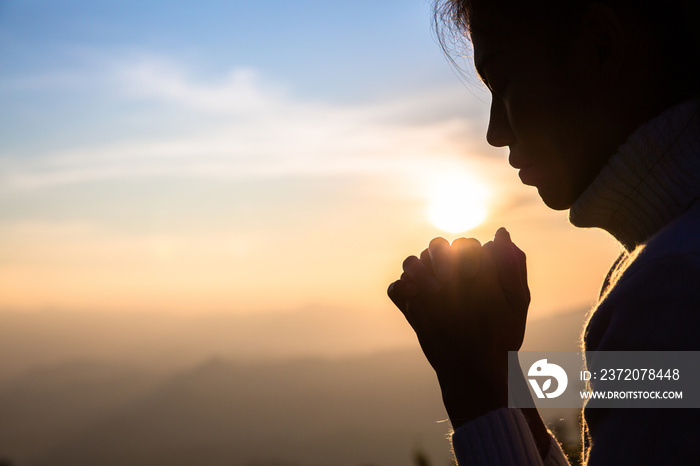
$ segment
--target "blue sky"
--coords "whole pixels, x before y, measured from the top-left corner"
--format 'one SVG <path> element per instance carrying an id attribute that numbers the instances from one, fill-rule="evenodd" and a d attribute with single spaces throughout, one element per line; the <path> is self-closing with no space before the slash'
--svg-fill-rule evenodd
<path id="1" fill-rule="evenodd" d="M 484 140 L 489 98 L 482 85 L 458 78 L 433 38 L 430 5 L 423 1 L 171 1 L 70 1 L 0 1 L 0 100 L 0 280 L 13 292 L 0 297 L 0 309 L 146 309 L 194 311 L 249 311 L 253 309 L 289 309 L 317 303 L 369 309 L 388 308 L 384 290 L 406 255 L 420 252 L 429 239 L 442 233 L 424 214 L 434 191 L 448 177 L 461 177 L 463 184 L 484 183 L 489 189 L 487 220 L 470 233 L 487 241 L 499 225 L 507 224 L 539 247 L 536 233 L 554 225 L 563 232 L 567 222 L 543 209 L 534 191 L 520 185 L 502 150 L 490 148 Z M 590 280 L 598 287 L 597 269 Z"/>
<path id="2" fill-rule="evenodd" d="M 132 49 L 145 50 L 158 55 L 176 55 L 197 64 L 204 76 L 215 76 L 240 65 L 255 68 L 271 76 L 282 76 L 303 96 L 341 98 L 346 95 L 372 97 L 387 91 L 445 78 L 446 64 L 431 37 L 429 5 L 422 1 L 407 2 L 391 1 L 381 2 L 359 1 L 335 2 L 311 1 L 278 1 L 258 2 L 249 1 L 159 2 L 95 2 L 5 1 L 0 12 L 3 29 L 4 75 L 21 75 L 27 72 L 60 69 L 68 65 L 80 65 L 80 50 L 95 49 L 108 56 Z"/>
<path id="3" fill-rule="evenodd" d="M 122 137 L 126 129 L 130 134 L 167 132 L 167 128 L 195 125 L 183 113 L 173 117 L 173 109 L 140 95 L 120 95 L 119 69 L 144 63 L 161 64 L 161 72 L 178 74 L 203 85 L 221 85 L 238 69 L 254 73 L 257 81 L 300 100 L 345 103 L 367 102 L 391 97 L 398 98 L 443 86 L 457 87 L 458 81 L 434 41 L 430 21 L 430 6 L 422 0 L 411 2 L 232 1 L 176 2 L 5 1 L 0 8 L 0 45 L 3 51 L 3 64 L 0 70 L 0 89 L 5 109 L 1 112 L 4 146 L 28 153 L 31 147 L 50 147 Z M 469 111 L 464 104 L 458 112 Z"/>

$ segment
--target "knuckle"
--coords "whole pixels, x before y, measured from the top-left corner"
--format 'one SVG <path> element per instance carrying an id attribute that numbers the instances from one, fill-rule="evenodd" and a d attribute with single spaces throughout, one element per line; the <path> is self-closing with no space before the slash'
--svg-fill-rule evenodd
<path id="1" fill-rule="evenodd" d="M 387 289 L 387 295 L 390 297 L 394 297 L 398 281 L 395 281 L 390 284 Z"/>
<path id="2" fill-rule="evenodd" d="M 482 246 L 479 240 L 475 238 L 471 237 L 469 238 L 461 237 L 453 241 L 453 246 L 457 246 L 461 249 L 474 249 L 479 248 Z"/>
<path id="3" fill-rule="evenodd" d="M 445 238 L 441 237 L 437 237 L 433 239 L 432 239 L 429 244 L 429 249 L 434 250 L 432 249 L 437 249 L 442 248 L 446 246 L 449 246 L 449 243 Z"/>
<path id="4" fill-rule="evenodd" d="M 415 263 L 415 262 L 419 260 L 416 256 L 409 256 L 403 261 L 402 266 L 404 270 L 410 269 L 410 268 L 414 267 Z"/>

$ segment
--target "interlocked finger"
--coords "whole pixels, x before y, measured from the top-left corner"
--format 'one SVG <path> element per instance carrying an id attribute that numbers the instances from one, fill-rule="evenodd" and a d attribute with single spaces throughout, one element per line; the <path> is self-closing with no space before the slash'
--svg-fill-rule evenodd
<path id="1" fill-rule="evenodd" d="M 432 271 L 428 270 L 420 259 L 415 256 L 410 256 L 404 261 L 403 266 L 404 272 L 411 281 L 417 285 L 419 289 L 429 293 L 435 293 L 440 291 L 441 285 L 435 277 Z"/>
<path id="2" fill-rule="evenodd" d="M 474 238 L 457 238 L 452 244 L 452 248 L 456 257 L 457 266 L 459 270 L 464 278 L 473 278 L 478 272 L 480 268 L 482 247 L 479 241 Z"/>
<path id="3" fill-rule="evenodd" d="M 429 244 L 429 248 L 428 248 L 432 269 L 437 279 L 443 282 L 447 282 L 451 280 L 453 275 L 453 259 L 448 241 L 441 237 L 433 239 Z"/>

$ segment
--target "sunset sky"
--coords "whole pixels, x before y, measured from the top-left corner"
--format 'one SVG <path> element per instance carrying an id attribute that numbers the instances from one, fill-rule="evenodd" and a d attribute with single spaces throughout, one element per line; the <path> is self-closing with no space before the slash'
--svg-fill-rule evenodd
<path id="1" fill-rule="evenodd" d="M 594 300 L 603 277 L 618 249 L 614 241 L 599 231 L 578 231 L 568 224 L 566 213 L 548 211 L 533 189 L 520 184 L 516 171 L 507 165 L 507 150 L 490 148 L 484 139 L 490 96 L 472 75 L 457 76 L 432 35 L 430 5 L 423 0 L 347 1 L 294 0 L 182 1 L 68 1 L 6 0 L 0 2 L 0 266 L 0 311 L 74 310 L 100 312 L 246 313 L 294 310 L 310 305 L 385 315 L 395 313 L 385 294 L 386 286 L 400 275 L 403 258 L 420 252 L 434 236 L 472 236 L 487 242 L 499 226 L 506 226 L 528 257 L 533 298 L 531 314 L 540 316 L 588 306 Z M 463 233 L 448 232 L 428 213 L 444 188 L 455 185 L 468 188 L 454 215 L 483 207 L 487 216 L 481 225 Z"/>

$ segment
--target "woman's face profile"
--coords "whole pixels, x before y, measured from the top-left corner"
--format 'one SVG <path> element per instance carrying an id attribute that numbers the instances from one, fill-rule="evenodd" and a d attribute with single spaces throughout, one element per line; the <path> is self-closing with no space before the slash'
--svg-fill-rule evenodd
<path id="1" fill-rule="evenodd" d="M 491 29 L 488 34 L 472 34 L 475 67 L 491 92 L 492 98 L 487 140 L 491 145 L 510 148 L 509 163 L 516 168 L 523 183 L 536 187 L 545 204 L 556 210 L 568 209 L 588 185 L 615 150 L 618 144 L 608 123 L 597 84 L 596 69 L 590 69 L 586 47 L 574 42 L 567 50 L 558 51 L 545 39 L 545 35 L 533 31 L 517 32 L 518 28 L 503 27 L 501 31 Z"/>

